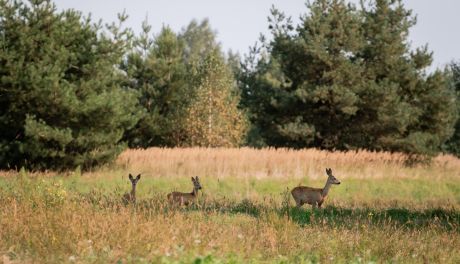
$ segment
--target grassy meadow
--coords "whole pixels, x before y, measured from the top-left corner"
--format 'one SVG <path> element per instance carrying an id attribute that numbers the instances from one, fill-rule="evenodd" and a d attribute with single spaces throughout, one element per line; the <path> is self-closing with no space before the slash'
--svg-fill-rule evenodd
<path id="1" fill-rule="evenodd" d="M 460 160 L 450 156 L 438 156 L 429 164 L 406 166 L 406 157 L 401 154 L 358 152 L 329 152 L 314 150 L 262 149 L 208 149 L 204 148 L 172 149 L 153 148 L 146 150 L 128 150 L 121 154 L 114 164 L 84 173 L 78 170 L 59 173 L 55 172 L 0 171 L 0 262 L 9 263 L 272 263 L 460 263 Z M 328 166 L 343 184 L 333 186 L 322 208 L 313 210 L 308 206 L 296 209 L 289 190 L 300 184 L 315 187 L 323 187 L 327 177 L 324 170 Z M 165 195 L 172 191 L 192 192 L 191 176 L 199 176 L 203 188 L 196 203 L 187 207 L 170 206 Z M 137 205 L 124 205 L 120 197 L 131 189 L 127 173 L 143 175 L 137 186 Z"/>

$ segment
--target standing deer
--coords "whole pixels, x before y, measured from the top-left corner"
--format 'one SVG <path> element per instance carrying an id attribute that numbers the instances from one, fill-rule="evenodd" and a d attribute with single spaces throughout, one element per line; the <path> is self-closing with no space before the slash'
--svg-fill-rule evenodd
<path id="1" fill-rule="evenodd" d="M 136 187 L 137 183 L 140 179 L 141 178 L 141 174 L 137 175 L 137 176 L 135 179 L 130 173 L 129 175 L 129 180 L 130 180 L 132 185 L 132 189 L 130 193 L 126 193 L 124 194 L 122 199 L 125 204 L 131 203 L 135 203 L 136 201 Z"/>
<path id="2" fill-rule="evenodd" d="M 340 181 L 335 178 L 332 174 L 332 170 L 326 168 L 326 172 L 328 176 L 326 183 L 324 188 L 315 188 L 303 186 L 299 186 L 292 189 L 291 193 L 295 201 L 298 208 L 299 208 L 306 203 L 312 205 L 313 208 L 320 208 L 328 194 L 329 191 L 332 184 L 340 184 Z"/>
<path id="3" fill-rule="evenodd" d="M 192 193 L 172 192 L 167 195 L 168 200 L 172 203 L 176 203 L 182 205 L 187 205 L 194 201 L 196 198 L 198 194 L 198 190 L 202 189 L 201 185 L 200 184 L 198 176 L 194 177 L 196 178 L 191 177 L 192 182 L 194 187 Z"/>

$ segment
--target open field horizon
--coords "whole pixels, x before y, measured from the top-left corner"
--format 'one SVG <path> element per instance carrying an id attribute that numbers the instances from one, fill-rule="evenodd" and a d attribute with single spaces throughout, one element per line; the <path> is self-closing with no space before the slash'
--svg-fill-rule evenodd
<path id="1" fill-rule="evenodd" d="M 340 172 L 340 178 L 386 178 L 422 178 L 426 177 L 433 179 L 451 177 L 460 179 L 460 160 L 454 156 L 441 154 L 432 158 L 430 163 L 419 163 L 411 166 L 407 164 L 408 155 L 402 153 L 376 152 L 362 150 L 345 152 L 341 151 L 332 152 L 313 149 L 304 149 L 298 150 L 283 148 L 274 148 L 256 149 L 247 147 L 237 148 L 160 148 L 154 147 L 147 149 L 128 149 L 121 153 L 115 162 L 83 173 L 84 177 L 96 177 L 100 174 L 105 174 L 109 171 L 140 173 L 149 177 L 179 177 L 199 175 L 218 178 L 231 177 L 253 177 L 259 179 L 267 177 L 274 178 L 308 178 L 313 179 L 324 178 L 324 169 L 330 167 Z M 78 168 L 74 171 L 68 171 L 60 173 L 51 171 L 37 172 L 28 171 L 28 175 L 49 175 L 47 176 L 82 174 Z M 13 170 L 9 171 L 0 171 L 0 176 L 9 176 L 16 175 L 18 171 Z"/>
<path id="2" fill-rule="evenodd" d="M 124 151 L 115 163 L 92 171 L 43 172 L 13 171 L 0 171 L 0 255 L 4 262 L 90 263 L 99 262 L 143 263 L 348 263 L 394 262 L 411 263 L 459 263 L 460 256 L 460 160 L 450 155 L 436 156 L 431 163 L 406 166 L 404 155 L 363 151 L 351 152 L 329 152 L 316 150 L 264 149 L 151 148 L 146 150 L 134 149 Z M 296 210 L 289 191 L 298 184 L 322 188 L 326 180 L 325 168 L 330 168 L 342 184 L 332 187 L 323 209 L 313 210 L 308 205 Z M 199 176 L 202 187 L 196 204 L 183 208 L 170 207 L 165 195 L 172 191 L 192 191 L 191 176 Z M 120 197 L 130 190 L 128 173 L 143 175 L 137 186 L 137 205 L 124 206 Z"/>

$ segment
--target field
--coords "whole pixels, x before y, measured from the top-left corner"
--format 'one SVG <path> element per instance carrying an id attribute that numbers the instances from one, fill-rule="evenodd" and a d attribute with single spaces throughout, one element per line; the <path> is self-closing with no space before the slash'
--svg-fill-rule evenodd
<path id="1" fill-rule="evenodd" d="M 0 262 L 9 263 L 282 263 L 460 263 L 460 160 L 450 156 L 437 156 L 431 163 L 407 166 L 404 155 L 361 151 L 343 153 L 312 150 L 263 149 L 208 149 L 204 148 L 174 149 L 153 148 L 146 150 L 126 150 L 113 165 L 82 173 L 78 170 L 62 173 L 50 172 L 6 171 L 0 172 Z M 332 188 L 322 209 L 313 209 L 307 205 L 300 209 L 295 208 L 289 190 L 300 184 L 322 188 L 326 180 L 325 168 L 329 167 L 342 184 Z M 192 191 L 191 177 L 197 174 L 203 188 L 196 203 L 187 207 L 170 206 L 165 195 L 172 191 Z M 127 173 L 143 175 L 138 184 L 136 205 L 124 205 L 120 197 L 131 189 Z"/>

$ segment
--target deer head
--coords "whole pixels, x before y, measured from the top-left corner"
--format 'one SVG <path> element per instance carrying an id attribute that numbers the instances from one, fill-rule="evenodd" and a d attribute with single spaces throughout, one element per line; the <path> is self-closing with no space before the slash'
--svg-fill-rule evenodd
<path id="1" fill-rule="evenodd" d="M 137 176 L 135 179 L 130 173 L 129 175 L 129 180 L 130 180 L 133 187 L 134 188 L 137 184 L 137 183 L 140 179 L 141 178 L 141 174 L 137 175 Z"/>
<path id="2" fill-rule="evenodd" d="M 334 175 L 333 177 L 332 170 L 331 168 L 326 168 L 326 172 L 328 176 L 328 178 L 327 182 L 333 184 L 337 184 L 337 185 L 341 183 Z"/>
<path id="3" fill-rule="evenodd" d="M 198 176 L 197 175 L 194 179 L 193 177 L 191 178 L 194 186 L 194 190 L 197 191 L 202 189 L 201 185 L 200 184 Z"/>

